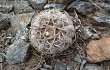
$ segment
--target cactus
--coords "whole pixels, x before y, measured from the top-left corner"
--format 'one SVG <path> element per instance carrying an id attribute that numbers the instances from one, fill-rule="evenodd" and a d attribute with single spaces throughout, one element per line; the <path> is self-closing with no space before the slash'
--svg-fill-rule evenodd
<path id="1" fill-rule="evenodd" d="M 45 54 L 54 54 L 59 53 L 65 50 L 71 45 L 73 44 L 72 39 L 74 37 L 75 33 L 75 29 L 73 25 L 73 22 L 71 18 L 67 13 L 68 12 L 57 10 L 51 9 L 53 10 L 47 10 L 40 12 L 37 16 L 36 15 L 32 21 L 31 25 L 30 34 L 30 40 L 32 44 L 38 52 Z"/>

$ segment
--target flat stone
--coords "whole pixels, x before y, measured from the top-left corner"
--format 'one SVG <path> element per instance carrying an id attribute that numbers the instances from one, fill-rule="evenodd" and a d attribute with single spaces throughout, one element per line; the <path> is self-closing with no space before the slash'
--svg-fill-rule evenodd
<path id="1" fill-rule="evenodd" d="M 76 10 L 84 15 L 86 15 L 90 13 L 94 10 L 94 8 L 93 4 L 92 4 L 89 2 L 80 1 L 76 1 L 74 2 L 67 7 L 67 10 L 74 11 L 76 8 Z"/>
<path id="2" fill-rule="evenodd" d="M 106 26 L 110 27 L 110 16 L 108 15 L 103 14 L 100 12 L 96 12 L 94 16 L 92 18 L 99 23 L 94 23 L 94 25 Z"/>
<path id="3" fill-rule="evenodd" d="M 84 26 L 81 32 L 81 37 L 86 40 L 86 39 L 90 38 L 93 34 L 91 30 L 89 28 L 85 27 Z"/>
<path id="4" fill-rule="evenodd" d="M 12 17 L 10 19 L 12 27 L 16 30 L 21 30 L 25 28 L 26 28 L 27 25 L 31 22 L 32 18 L 35 14 L 35 12 L 32 12 L 28 13 L 24 13 L 16 15 L 12 14 L 14 15 L 9 15 Z"/>
<path id="5" fill-rule="evenodd" d="M 13 2 L 11 1 L 6 1 L 8 2 L 4 1 L 0 1 L 0 12 L 6 13 L 10 13 L 12 11 L 13 7 Z"/>
<path id="6" fill-rule="evenodd" d="M 69 64 L 67 67 L 67 70 L 74 70 L 74 69 L 73 65 Z"/>
<path id="7" fill-rule="evenodd" d="M 87 64 L 84 68 L 83 70 L 103 70 L 103 68 L 95 64 Z"/>
<path id="8" fill-rule="evenodd" d="M 81 63 L 82 62 L 81 57 L 78 53 L 74 58 L 74 61 Z"/>
<path id="9" fill-rule="evenodd" d="M 54 70 L 66 70 L 66 64 L 59 60 L 58 60 L 55 65 L 55 66 Z"/>
<path id="10" fill-rule="evenodd" d="M 61 4 L 65 5 L 73 1 L 74 0 L 53 0 L 53 3 L 57 4 Z"/>
<path id="11" fill-rule="evenodd" d="M 57 9 L 61 10 L 64 9 L 65 6 L 61 4 L 46 4 L 44 7 L 44 9 Z"/>
<path id="12" fill-rule="evenodd" d="M 26 13 L 33 12 L 33 10 L 29 5 L 27 2 L 28 1 L 15 1 L 14 6 L 14 11 L 16 14 L 21 13 Z"/>
<path id="13" fill-rule="evenodd" d="M 101 7 L 101 8 L 109 13 L 110 13 L 110 3 L 96 3 L 97 5 Z"/>
<path id="14" fill-rule="evenodd" d="M 29 56 L 29 44 L 24 41 L 25 40 L 19 39 L 16 41 L 11 45 L 10 45 L 6 51 L 6 59 L 7 63 L 12 64 L 14 64 L 26 61 Z"/>
<path id="15" fill-rule="evenodd" d="M 87 61 L 93 63 L 100 62 L 106 60 L 110 60 L 110 38 L 109 37 L 107 38 L 103 38 L 99 40 L 94 41 L 94 40 L 90 42 L 87 46 L 86 50 L 87 54 Z"/>
<path id="16" fill-rule="evenodd" d="M 37 10 L 43 10 L 44 8 L 44 6 L 47 2 L 47 0 L 27 0 L 30 5 L 32 5 L 33 8 Z"/>

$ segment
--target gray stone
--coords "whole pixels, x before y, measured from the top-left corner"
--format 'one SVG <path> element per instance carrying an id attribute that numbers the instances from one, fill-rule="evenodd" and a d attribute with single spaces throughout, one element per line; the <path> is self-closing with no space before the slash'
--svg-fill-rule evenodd
<path id="1" fill-rule="evenodd" d="M 29 5 L 27 2 L 28 1 L 15 1 L 14 4 L 14 11 L 16 14 L 21 13 L 26 13 L 33 12 L 33 10 Z"/>
<path id="2" fill-rule="evenodd" d="M 103 70 L 103 68 L 97 65 L 93 64 L 87 64 L 84 68 L 83 70 Z"/>
<path id="3" fill-rule="evenodd" d="M 44 9 L 57 9 L 61 10 L 65 8 L 65 6 L 61 4 L 46 4 L 44 7 Z"/>
<path id="4" fill-rule="evenodd" d="M 68 10 L 72 11 L 76 9 L 76 10 L 84 15 L 86 15 L 90 13 L 94 10 L 94 5 L 89 2 L 80 1 L 76 1 L 74 2 L 67 7 L 67 11 Z"/>
<path id="5" fill-rule="evenodd" d="M 98 5 L 104 10 L 106 10 L 109 14 L 110 12 L 110 3 L 95 3 Z"/>
<path id="6" fill-rule="evenodd" d="M 9 46 L 6 52 L 6 59 L 7 63 L 12 64 L 14 64 L 26 61 L 28 57 L 29 53 L 29 44 L 24 41 L 25 40 L 19 39 L 17 40 L 16 40 L 13 44 Z"/>
<path id="7" fill-rule="evenodd" d="M 47 2 L 47 0 L 27 0 L 30 5 L 32 5 L 32 7 L 36 10 L 43 10 L 44 8 L 44 6 Z"/>
<path id="8" fill-rule="evenodd" d="M 47 69 L 48 69 L 52 70 L 52 66 L 46 64 L 42 65 Z"/>
<path id="9" fill-rule="evenodd" d="M 29 35 L 29 29 L 25 28 L 24 29 L 17 31 L 16 34 L 15 40 L 20 39 L 25 40 L 23 41 L 28 41 L 29 37 L 28 39 Z"/>
<path id="10" fill-rule="evenodd" d="M 77 45 L 77 48 L 75 49 L 79 50 L 79 53 L 75 55 L 77 56 L 74 57 L 74 61 L 81 63 L 84 61 L 85 55 L 84 51 L 80 50 L 80 49 Z"/>
<path id="11" fill-rule="evenodd" d="M 94 23 L 94 25 L 99 25 L 102 26 L 100 25 L 105 26 L 109 26 L 110 28 L 110 16 L 108 15 L 103 14 L 99 12 L 96 12 L 94 16 L 92 18 L 99 23 Z"/>
<path id="12" fill-rule="evenodd" d="M 90 38 L 93 34 L 89 28 L 85 27 L 84 26 L 81 32 L 81 37 L 86 40 L 86 39 Z"/>
<path id="13" fill-rule="evenodd" d="M 81 57 L 78 53 L 74 58 L 74 61 L 81 63 L 82 61 Z"/>
<path id="14" fill-rule="evenodd" d="M 9 21 L 10 23 L 9 19 L 10 18 L 8 18 L 1 13 L 0 14 L 0 30 L 3 30 L 7 28 L 8 26 L 9 28 Z"/>
<path id="15" fill-rule="evenodd" d="M 66 70 L 66 64 L 59 60 L 58 60 L 55 65 L 55 66 L 54 70 Z"/>
<path id="16" fill-rule="evenodd" d="M 65 5 L 73 1 L 74 0 L 53 0 L 53 3 L 57 4 L 61 4 Z M 52 0 L 48 0 L 50 1 Z"/>
<path id="17" fill-rule="evenodd" d="M 67 70 L 74 70 L 74 69 L 73 65 L 68 65 L 67 68 Z"/>
<path id="18" fill-rule="evenodd" d="M 0 1 L 0 12 L 7 13 L 11 12 L 13 8 L 13 2 L 11 1 L 7 1 L 7 2 L 3 0 L 4 1 Z"/>
<path id="19" fill-rule="evenodd" d="M 21 30 L 25 28 L 26 28 L 26 26 L 30 23 L 32 19 L 35 14 L 35 12 L 32 12 L 30 13 L 17 14 L 17 15 L 12 14 L 10 19 L 12 27 L 16 30 Z"/>

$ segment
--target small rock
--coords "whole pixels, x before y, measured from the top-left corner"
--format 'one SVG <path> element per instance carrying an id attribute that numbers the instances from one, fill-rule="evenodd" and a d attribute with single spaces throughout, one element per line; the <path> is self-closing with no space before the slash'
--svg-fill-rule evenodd
<path id="1" fill-rule="evenodd" d="M 90 13 L 94 10 L 94 7 L 91 3 L 82 1 L 76 1 L 74 2 L 67 7 L 67 11 L 68 10 L 72 11 L 76 9 L 77 10 L 79 11 L 77 12 L 83 13 L 81 14 L 86 15 Z"/>
<path id="2" fill-rule="evenodd" d="M 66 64 L 59 60 L 58 60 L 55 65 L 55 66 L 54 70 L 66 70 Z"/>
<path id="3" fill-rule="evenodd" d="M 46 64 L 42 65 L 47 69 L 48 69 L 52 70 L 52 66 Z"/>
<path id="4" fill-rule="evenodd" d="M 44 8 L 44 6 L 47 2 L 47 0 L 27 0 L 30 5 L 32 5 L 32 7 L 36 10 L 43 10 Z"/>
<path id="5" fill-rule="evenodd" d="M 74 69 L 73 65 L 68 65 L 67 68 L 67 70 L 74 70 Z"/>
<path id="6" fill-rule="evenodd" d="M 10 23 L 9 19 L 10 18 L 8 18 L 1 13 L 0 14 L 0 30 L 3 30 L 9 27 L 9 21 Z"/>
<path id="7" fill-rule="evenodd" d="M 74 61 L 81 63 L 84 61 L 85 55 L 84 51 L 78 49 L 81 49 L 78 47 L 75 49 L 79 50 L 79 53 L 75 55 L 77 56 L 74 57 Z"/>
<path id="8" fill-rule="evenodd" d="M 81 63 L 82 62 L 81 57 L 78 53 L 74 58 L 74 61 Z"/>
<path id="9" fill-rule="evenodd" d="M 92 18 L 99 23 L 94 23 L 94 25 L 109 26 L 110 28 L 110 16 L 108 15 L 103 14 L 99 12 L 96 12 L 94 16 Z"/>
<path id="10" fill-rule="evenodd" d="M 86 49 L 87 55 L 87 60 L 92 63 L 100 62 L 106 60 L 110 60 L 110 38 L 103 38 L 100 40 L 92 41 L 88 44 Z"/>
<path id="11" fill-rule="evenodd" d="M 11 1 L 6 1 L 8 2 L 4 1 L 0 1 L 0 12 L 6 13 L 10 13 L 12 11 L 13 7 L 13 2 Z"/>
<path id="12" fill-rule="evenodd" d="M 61 10 L 64 9 L 65 6 L 61 4 L 46 4 L 44 7 L 44 9 L 57 9 Z"/>
<path id="13" fill-rule="evenodd" d="M 15 1 L 14 6 L 14 10 L 16 14 L 21 13 L 26 13 L 33 12 L 33 10 L 29 5 L 27 2 L 28 1 Z"/>
<path id="14" fill-rule="evenodd" d="M 29 53 L 29 44 L 22 40 L 23 39 L 18 39 L 18 40 L 13 43 L 13 44 L 9 46 L 6 52 L 6 60 L 9 64 L 13 64 L 23 62 L 27 60 Z"/>
<path id="15" fill-rule="evenodd" d="M 73 1 L 74 0 L 53 0 L 53 3 L 60 4 L 64 4 L 65 5 Z"/>
<path id="16" fill-rule="evenodd" d="M 82 38 L 86 40 L 86 39 L 90 38 L 93 34 L 89 28 L 84 27 L 81 32 L 81 34 Z"/>
<path id="17" fill-rule="evenodd" d="M 31 22 L 33 15 L 34 17 L 35 12 L 30 12 L 32 13 L 25 13 L 16 15 L 12 14 L 14 15 L 11 15 L 11 19 L 10 19 L 12 27 L 16 30 L 21 30 L 25 28 L 26 28 L 26 26 Z"/>
<path id="18" fill-rule="evenodd" d="M 16 32 L 16 37 L 15 37 L 17 41 L 17 39 L 21 39 L 25 41 L 29 41 L 28 40 L 29 35 L 28 37 L 29 33 L 29 29 L 25 28 Z"/>
<path id="19" fill-rule="evenodd" d="M 103 9 L 107 11 L 109 14 L 110 12 L 110 3 L 95 3 L 98 5 Z"/>
<path id="20" fill-rule="evenodd" d="M 84 68 L 83 70 L 103 70 L 103 68 L 95 64 L 87 64 Z"/>

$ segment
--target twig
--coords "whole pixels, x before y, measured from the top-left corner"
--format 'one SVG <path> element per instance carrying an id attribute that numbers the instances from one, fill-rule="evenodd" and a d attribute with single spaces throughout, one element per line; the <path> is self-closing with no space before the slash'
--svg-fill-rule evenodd
<path id="1" fill-rule="evenodd" d="M 91 0 L 89 0 L 91 3 L 99 9 L 103 11 L 103 9 L 101 8 Z"/>

